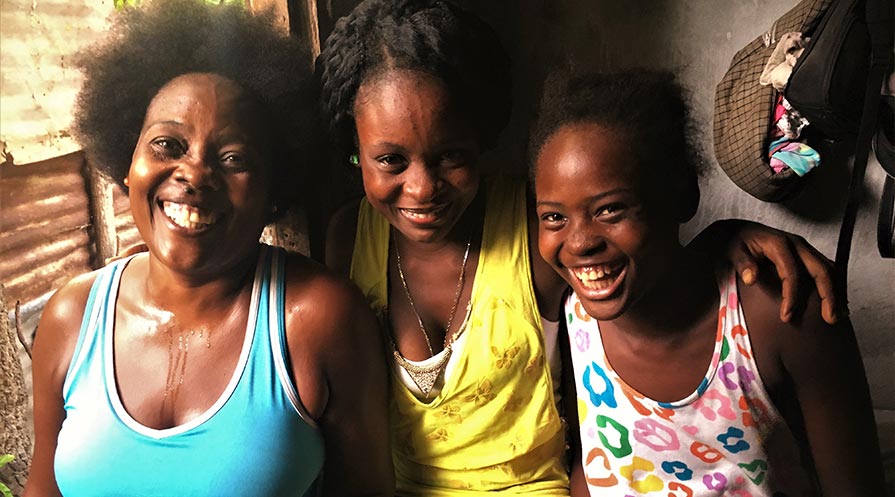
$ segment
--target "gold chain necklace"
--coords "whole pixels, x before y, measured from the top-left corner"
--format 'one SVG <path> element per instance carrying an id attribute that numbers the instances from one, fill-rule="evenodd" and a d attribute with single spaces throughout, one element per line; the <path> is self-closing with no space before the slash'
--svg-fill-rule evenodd
<path id="1" fill-rule="evenodd" d="M 459 329 L 446 340 L 442 357 L 432 365 L 422 366 L 409 362 L 398 350 L 396 345 L 392 339 L 395 360 L 410 376 L 423 393 L 427 399 L 437 379 L 446 365 L 452 353 L 452 345 L 459 335 Z M 415 305 L 402 268 L 400 253 L 396 237 L 393 237 L 395 246 L 396 264 L 403 289 L 412 310 L 418 322 L 419 327 L 425 339 L 430 357 L 435 355 L 426 329 L 422 319 Z M 445 332 L 446 336 L 450 331 L 464 286 L 466 268 L 470 251 L 472 236 L 468 238 L 458 280 L 458 284 Z"/>

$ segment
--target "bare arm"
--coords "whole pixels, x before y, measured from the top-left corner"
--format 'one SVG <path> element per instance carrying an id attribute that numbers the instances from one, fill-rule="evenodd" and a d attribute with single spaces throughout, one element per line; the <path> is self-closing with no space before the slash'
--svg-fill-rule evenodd
<path id="1" fill-rule="evenodd" d="M 324 438 L 326 454 L 323 476 L 323 488 L 325 496 L 379 496 L 394 495 L 394 480 L 389 435 L 387 374 L 384 348 L 375 318 L 360 293 L 348 282 L 317 269 L 319 274 L 304 282 L 302 294 L 310 297 L 290 307 L 292 316 L 287 315 L 287 332 L 294 373 L 303 404 L 317 420 Z"/>
<path id="2" fill-rule="evenodd" d="M 832 263 L 802 237 L 753 222 L 736 219 L 717 221 L 706 228 L 688 246 L 706 253 L 723 253 L 733 265 L 744 283 L 751 285 L 756 282 L 759 275 L 759 262 L 769 260 L 773 265 L 782 284 L 782 300 L 779 310 L 780 319 L 785 322 L 792 319 L 795 310 L 803 309 L 808 296 L 812 293 L 798 283 L 804 270 L 814 281 L 816 291 L 820 296 L 820 305 L 814 304 L 821 312 L 826 323 L 835 324 L 838 318 L 837 302 L 832 283 Z"/>
<path id="3" fill-rule="evenodd" d="M 788 325 L 772 317 L 777 304 L 776 287 L 744 290 L 743 302 L 758 358 L 764 354 L 759 349 L 772 348 L 778 357 L 763 361 L 766 365 L 776 359 L 779 365 L 779 374 L 773 365 L 765 368 L 759 363 L 763 375 L 769 368 L 771 377 L 789 378 L 794 388 L 823 495 L 848 496 L 884 495 L 885 491 L 880 453 L 868 385 L 854 333 L 847 319 L 833 325 L 828 324 L 820 317 L 818 296 L 812 293 L 802 317 Z M 769 330 L 761 334 L 760 329 Z"/>
<path id="4" fill-rule="evenodd" d="M 34 419 L 35 439 L 34 452 L 29 475 L 24 492 L 24 497 L 45 497 L 61 495 L 55 480 L 54 461 L 58 435 L 65 416 L 62 393 L 63 383 L 74 352 L 86 303 L 95 274 L 90 274 L 76 279 L 58 291 L 48 302 L 43 312 L 36 335 L 33 351 Z"/>

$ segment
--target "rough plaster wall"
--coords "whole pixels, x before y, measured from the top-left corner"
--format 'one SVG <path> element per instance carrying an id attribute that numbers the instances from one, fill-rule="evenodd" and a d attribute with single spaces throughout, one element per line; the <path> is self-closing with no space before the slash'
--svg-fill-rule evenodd
<path id="1" fill-rule="evenodd" d="M 706 139 L 711 140 L 711 114 L 715 86 L 725 72 L 734 53 L 770 27 L 774 20 L 798 3 L 794 0 L 695 0 L 680 2 L 667 0 L 624 2 L 613 0 L 570 0 L 562 2 L 523 0 L 503 12 L 515 15 L 511 22 L 492 14 L 491 9 L 476 8 L 499 30 L 513 56 L 517 108 L 509 130 L 496 156 L 516 164 L 524 163 L 522 144 L 546 68 L 571 60 L 578 67 L 609 70 L 635 66 L 659 67 L 677 70 L 683 82 L 692 90 L 696 117 Z M 868 167 L 865 185 L 867 201 L 860 211 L 853 244 L 849 282 L 851 312 L 871 386 L 874 403 L 878 409 L 895 410 L 895 328 L 895 260 L 879 258 L 876 247 L 875 223 L 884 173 L 874 159 Z M 760 202 L 737 188 L 714 162 L 702 183 L 702 203 L 697 216 L 683 228 L 683 236 L 688 239 L 714 220 L 736 217 L 754 220 L 802 235 L 829 258 L 833 259 L 849 175 L 847 159 L 835 156 L 811 175 L 804 191 L 783 205 Z M 705 142 L 712 162 L 710 141 Z"/>

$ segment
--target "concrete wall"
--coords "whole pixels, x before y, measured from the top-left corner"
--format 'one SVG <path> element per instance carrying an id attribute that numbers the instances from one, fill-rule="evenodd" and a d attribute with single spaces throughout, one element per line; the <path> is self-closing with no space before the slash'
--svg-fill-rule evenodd
<path id="1" fill-rule="evenodd" d="M 761 203 L 736 187 L 714 162 L 711 145 L 711 123 L 714 88 L 726 70 L 734 53 L 768 29 L 775 19 L 797 4 L 797 0 L 691 0 L 686 2 L 663 0 L 622 2 L 617 0 L 567 0 L 561 1 L 523 0 L 516 2 L 466 2 L 499 30 L 514 59 L 516 111 L 511 125 L 492 161 L 508 163 L 521 171 L 527 127 L 532 116 L 543 77 L 549 68 L 567 61 L 579 67 L 610 70 L 636 66 L 658 67 L 676 70 L 692 92 L 695 115 L 705 135 L 708 156 L 713 162 L 702 184 L 702 202 L 697 216 L 683 228 L 688 239 L 714 220 L 734 217 L 749 219 L 802 235 L 832 260 L 834 254 L 849 175 L 847 158 L 837 157 L 820 167 L 797 197 L 783 204 Z M 895 411 L 895 260 L 880 258 L 876 248 L 875 223 L 884 174 L 874 158 L 868 168 L 865 186 L 867 200 L 860 210 L 853 246 L 849 279 L 850 305 L 876 408 Z"/>

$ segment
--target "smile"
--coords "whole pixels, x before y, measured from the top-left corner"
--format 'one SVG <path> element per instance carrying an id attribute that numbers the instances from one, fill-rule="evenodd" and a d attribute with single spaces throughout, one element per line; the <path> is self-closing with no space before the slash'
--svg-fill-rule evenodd
<path id="1" fill-rule="evenodd" d="M 421 223 L 425 223 L 432 222 L 438 219 L 439 215 L 446 209 L 446 205 L 437 207 L 424 209 L 413 209 L 399 208 L 399 210 L 403 216 L 414 222 Z"/>
<path id="2" fill-rule="evenodd" d="M 190 205 L 164 201 L 162 204 L 162 209 L 165 215 L 171 222 L 180 227 L 189 230 L 201 230 L 207 228 L 215 222 L 218 218 L 217 214 Z"/>
<path id="3" fill-rule="evenodd" d="M 613 294 L 620 284 L 625 273 L 625 264 L 615 263 L 613 264 L 603 264 L 571 268 L 569 270 L 584 290 L 588 292 L 590 298 L 605 298 Z"/>

